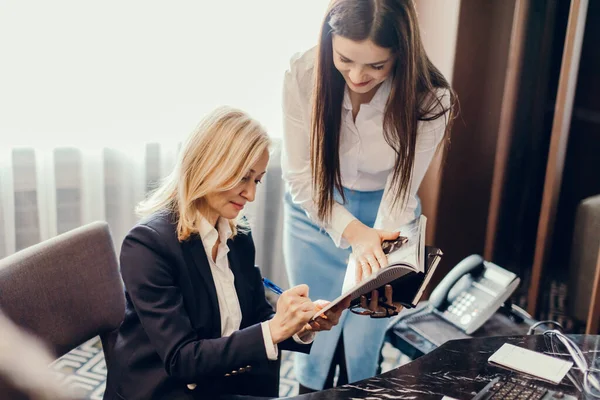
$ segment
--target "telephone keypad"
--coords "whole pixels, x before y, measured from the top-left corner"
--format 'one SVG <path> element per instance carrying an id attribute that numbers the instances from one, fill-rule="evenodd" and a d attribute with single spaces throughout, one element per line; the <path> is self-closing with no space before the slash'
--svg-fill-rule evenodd
<path id="1" fill-rule="evenodd" d="M 463 292 L 451 303 L 447 310 L 447 312 L 453 315 L 462 325 L 466 325 L 475 317 L 476 317 L 479 311 L 478 303 L 476 303 L 476 297 L 470 293 L 466 292 Z"/>

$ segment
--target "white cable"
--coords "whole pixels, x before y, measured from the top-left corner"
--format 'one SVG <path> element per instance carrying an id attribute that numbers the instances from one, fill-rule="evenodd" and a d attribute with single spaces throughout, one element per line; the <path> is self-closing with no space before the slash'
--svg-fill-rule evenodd
<path id="1" fill-rule="evenodd" d="M 544 332 L 544 335 L 549 335 L 551 339 L 555 335 L 561 343 L 566 347 L 574 362 L 583 374 L 583 386 L 585 393 L 595 398 L 600 398 L 600 383 L 596 377 L 591 374 L 594 372 L 598 372 L 598 369 L 592 368 L 589 367 L 584 355 L 580 348 L 569 338 L 557 330 L 549 330 Z M 596 393 L 593 392 L 595 389 Z"/>

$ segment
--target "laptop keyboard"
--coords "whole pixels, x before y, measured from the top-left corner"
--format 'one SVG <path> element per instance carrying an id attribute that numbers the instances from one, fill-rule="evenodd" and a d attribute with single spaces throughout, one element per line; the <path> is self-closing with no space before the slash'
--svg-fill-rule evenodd
<path id="1" fill-rule="evenodd" d="M 564 400 L 575 399 L 575 397 L 558 392 L 549 390 L 530 381 L 513 378 L 500 377 L 493 380 L 474 397 L 473 400 L 530 400 L 553 399 L 562 399 Z"/>

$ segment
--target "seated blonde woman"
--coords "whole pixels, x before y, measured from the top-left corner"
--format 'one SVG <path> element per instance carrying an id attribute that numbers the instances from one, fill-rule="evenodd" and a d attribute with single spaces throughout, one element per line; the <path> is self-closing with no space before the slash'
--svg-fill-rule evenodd
<path id="1" fill-rule="evenodd" d="M 308 287 L 302 284 L 284 292 L 279 298 L 275 312 L 266 300 L 260 272 L 254 265 L 255 249 L 249 230 L 240 214 L 247 203 L 254 200 L 257 187 L 268 168 L 270 139 L 261 125 L 241 111 L 222 107 L 205 118 L 182 147 L 176 168 L 164 182 L 138 209 L 143 218 L 127 235 L 122 246 L 120 260 L 126 295 L 126 315 L 119 331 L 113 356 L 108 364 L 108 382 L 104 399 L 174 399 L 217 398 L 222 395 L 278 396 L 279 349 L 308 352 L 315 332 L 329 329 L 337 323 L 345 304 L 312 323 L 309 319 L 328 302 L 310 300 Z"/>

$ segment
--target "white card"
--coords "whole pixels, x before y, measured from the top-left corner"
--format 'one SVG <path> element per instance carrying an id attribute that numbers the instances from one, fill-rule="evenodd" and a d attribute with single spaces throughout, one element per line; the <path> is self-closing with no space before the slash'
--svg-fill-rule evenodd
<path id="1" fill-rule="evenodd" d="M 530 350 L 505 343 L 502 347 L 493 354 L 488 360 L 488 362 L 496 364 L 557 384 L 561 381 L 573 365 L 572 362 L 563 360 Z"/>

